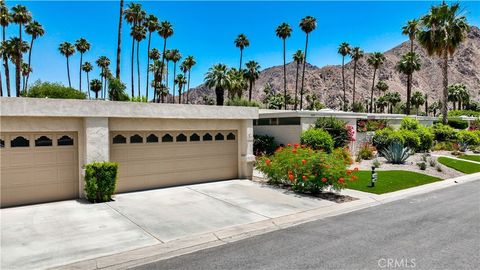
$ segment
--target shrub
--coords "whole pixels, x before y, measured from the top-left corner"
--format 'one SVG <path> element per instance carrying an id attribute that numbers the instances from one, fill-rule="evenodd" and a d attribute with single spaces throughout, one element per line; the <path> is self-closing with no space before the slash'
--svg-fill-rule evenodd
<path id="1" fill-rule="evenodd" d="M 303 131 L 301 135 L 301 144 L 307 145 L 308 146 L 316 150 L 322 150 L 328 153 L 331 153 L 334 147 L 334 142 L 330 134 L 324 130 L 315 128 L 310 128 L 310 129 Z"/>
<path id="2" fill-rule="evenodd" d="M 137 96 L 135 97 L 129 97 L 129 101 L 132 102 L 141 102 L 146 103 L 147 101 L 146 97 L 144 96 Z"/>
<path id="3" fill-rule="evenodd" d="M 442 151 L 440 150 L 450 151 L 454 150 L 455 146 L 456 143 L 452 142 L 438 142 L 434 145 L 433 149 L 436 151 Z"/>
<path id="4" fill-rule="evenodd" d="M 288 146 L 284 148 L 279 148 L 271 157 L 261 157 L 257 163 L 257 168 L 265 174 L 270 183 L 291 185 L 293 190 L 298 192 L 315 194 L 327 188 L 338 190 L 344 188 L 347 181 L 353 181 L 357 179 L 355 173 L 357 169 L 353 171 L 345 170 L 350 161 L 344 158 L 345 152 L 341 149 L 335 150 L 332 154 L 328 154 L 322 151 L 318 151 L 307 147 L 302 147 L 297 146 Z"/>
<path id="5" fill-rule="evenodd" d="M 453 128 L 447 125 L 442 124 L 440 123 L 436 123 L 432 128 L 433 133 L 436 140 L 441 142 L 446 141 L 452 141 L 457 139 L 457 131 Z"/>
<path id="6" fill-rule="evenodd" d="M 471 121 L 469 128 L 469 130 L 480 130 L 480 118 L 476 118 L 478 119 Z"/>
<path id="7" fill-rule="evenodd" d="M 418 150 L 420 146 L 420 140 L 419 136 L 416 131 L 409 130 L 403 129 L 401 129 L 397 131 L 396 132 L 400 138 L 398 141 L 401 141 L 404 145 L 404 146 L 409 148 L 414 151 Z"/>
<path id="8" fill-rule="evenodd" d="M 379 150 L 385 149 L 392 141 L 393 137 L 394 131 L 390 129 L 384 129 L 382 130 L 376 131 L 372 139 L 372 144 Z"/>
<path id="9" fill-rule="evenodd" d="M 389 127 L 388 126 L 388 121 L 384 119 L 374 119 L 370 120 L 358 120 L 357 123 L 357 131 L 360 132 L 375 131 Z"/>
<path id="10" fill-rule="evenodd" d="M 418 130 L 415 131 L 418 137 L 419 137 L 420 143 L 419 147 L 416 149 L 419 151 L 423 151 L 427 152 L 428 151 L 433 147 L 434 135 L 430 129 L 423 126 L 420 126 Z"/>
<path id="11" fill-rule="evenodd" d="M 467 145 L 468 147 L 472 147 L 472 148 L 477 146 L 480 145 L 480 139 L 475 132 L 464 130 L 460 131 L 459 131 L 457 135 L 459 143 L 463 143 Z"/>
<path id="12" fill-rule="evenodd" d="M 118 167 L 117 163 L 107 162 L 94 162 L 86 165 L 85 180 L 85 190 L 87 199 L 92 202 L 103 202 L 110 201 L 116 187 L 117 173 Z"/>
<path id="13" fill-rule="evenodd" d="M 279 146 L 276 142 L 274 137 L 266 135 L 254 135 L 254 140 L 253 147 L 254 153 L 256 156 L 263 155 L 272 155 L 277 147 Z"/>
<path id="14" fill-rule="evenodd" d="M 368 143 L 363 143 L 359 149 L 358 154 L 358 160 L 370 160 L 374 157 L 374 153 L 375 149 L 372 145 Z"/>
<path id="15" fill-rule="evenodd" d="M 465 116 L 480 117 L 480 111 L 468 110 L 452 110 L 448 112 L 448 116 L 450 117 L 451 115 L 452 117 L 459 116 Z"/>
<path id="16" fill-rule="evenodd" d="M 401 122 L 401 127 L 399 128 L 407 130 L 414 131 L 418 129 L 419 129 L 420 125 L 419 121 L 417 119 L 409 117 L 404 117 Z"/>
<path id="17" fill-rule="evenodd" d="M 386 159 L 389 163 L 396 164 L 404 164 L 406 160 L 411 154 L 411 150 L 403 145 L 402 143 L 397 141 L 393 141 L 387 148 L 381 151 L 382 154 Z"/>
<path id="18" fill-rule="evenodd" d="M 227 100 L 225 103 L 226 106 L 234 106 L 253 107 L 261 107 L 261 103 L 258 102 L 254 100 L 250 101 L 248 99 L 240 98 L 237 97 L 237 98 Z"/>
<path id="19" fill-rule="evenodd" d="M 69 99 L 86 99 L 86 94 L 73 88 L 66 87 L 59 83 L 45 82 L 37 81 L 31 86 L 30 86 L 27 93 L 23 93 L 22 96 L 26 97 L 39 98 L 48 98 Z"/>
<path id="20" fill-rule="evenodd" d="M 430 158 L 429 160 L 429 164 L 431 167 L 435 167 L 437 164 L 436 160 L 434 158 Z"/>
<path id="21" fill-rule="evenodd" d="M 422 162 L 417 163 L 417 165 L 420 169 L 421 170 L 426 170 L 427 164 L 426 163 L 422 161 Z"/>
<path id="22" fill-rule="evenodd" d="M 333 117 L 328 117 L 324 118 L 318 118 L 315 124 L 315 128 L 322 129 L 326 131 L 330 134 L 334 141 L 334 148 L 342 147 L 347 146 L 349 142 L 354 140 L 352 136 L 353 136 L 353 131 L 351 126 L 347 125 L 347 122 L 337 119 Z"/>

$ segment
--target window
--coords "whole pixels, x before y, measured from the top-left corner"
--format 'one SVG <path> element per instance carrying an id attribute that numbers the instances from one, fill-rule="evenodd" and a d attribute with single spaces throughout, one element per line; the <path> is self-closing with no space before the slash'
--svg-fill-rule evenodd
<path id="1" fill-rule="evenodd" d="M 278 118 L 278 125 L 300 125 L 300 118 L 298 117 L 289 117 L 285 118 Z"/>
<path id="2" fill-rule="evenodd" d="M 74 142 L 73 138 L 70 137 L 66 135 L 65 135 L 61 137 L 57 140 L 57 145 L 60 146 L 64 146 L 73 145 L 74 143 Z"/>
<path id="3" fill-rule="evenodd" d="M 130 143 L 143 143 L 143 137 L 139 136 L 141 135 L 136 134 L 130 137 Z"/>
<path id="4" fill-rule="evenodd" d="M 195 133 L 190 136 L 190 141 L 200 141 L 200 136 L 197 134 Z"/>
<path id="5" fill-rule="evenodd" d="M 4 148 L 5 147 L 5 143 L 3 139 L 0 139 L 0 148 Z"/>
<path id="6" fill-rule="evenodd" d="M 125 144 L 126 142 L 126 137 L 123 136 L 119 134 L 120 135 L 116 135 L 113 139 L 113 144 Z"/>
<path id="7" fill-rule="evenodd" d="M 11 147 L 29 147 L 29 140 L 21 136 L 19 136 L 12 140 L 11 141 Z"/>
<path id="8" fill-rule="evenodd" d="M 217 141 L 224 140 L 224 135 L 220 133 L 217 133 L 215 136 L 215 140 Z"/>
<path id="9" fill-rule="evenodd" d="M 212 136 L 208 133 L 206 133 L 203 137 L 203 141 L 212 141 Z"/>
<path id="10" fill-rule="evenodd" d="M 270 120 L 268 119 L 262 118 L 264 119 L 258 119 L 257 121 L 257 125 L 261 126 L 262 125 L 270 125 Z"/>
<path id="11" fill-rule="evenodd" d="M 227 140 L 235 140 L 235 134 L 231 133 L 230 132 L 227 136 Z"/>
<path id="12" fill-rule="evenodd" d="M 169 134 L 165 134 L 162 138 L 162 142 L 173 142 L 173 137 Z"/>
<path id="13" fill-rule="evenodd" d="M 146 142 L 149 143 L 157 143 L 159 141 L 158 137 L 154 134 L 150 134 L 146 139 Z"/>
<path id="14" fill-rule="evenodd" d="M 52 141 L 49 137 L 45 136 L 41 136 L 35 140 L 35 146 L 37 147 L 50 146 L 54 145 L 52 143 Z"/>
<path id="15" fill-rule="evenodd" d="M 185 142 L 187 141 L 187 137 L 183 134 L 179 134 L 176 138 L 176 141 L 179 142 Z"/>

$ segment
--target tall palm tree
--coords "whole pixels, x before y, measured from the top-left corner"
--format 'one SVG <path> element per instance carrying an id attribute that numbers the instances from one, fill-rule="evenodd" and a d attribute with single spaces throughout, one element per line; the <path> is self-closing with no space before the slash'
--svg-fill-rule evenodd
<path id="1" fill-rule="evenodd" d="M 417 116 L 419 112 L 419 107 L 425 103 L 425 97 L 421 92 L 417 91 L 415 92 L 414 92 L 411 98 L 411 102 L 414 107 L 415 105 L 416 111 Z"/>
<path id="2" fill-rule="evenodd" d="M 95 98 L 98 99 L 98 94 L 102 89 L 102 81 L 101 81 L 97 79 L 93 79 L 90 83 L 90 90 L 94 92 L 95 94 Z"/>
<path id="3" fill-rule="evenodd" d="M 148 63 L 150 63 L 150 59 L 153 60 L 153 64 L 149 64 L 149 69 L 147 72 L 147 86 L 148 84 L 148 77 L 149 79 L 148 73 L 151 72 L 153 73 L 154 77 L 152 85 L 154 89 L 154 102 L 156 102 L 155 96 L 157 84 L 157 69 L 159 65 L 158 63 L 157 63 L 161 55 L 158 49 L 154 48 L 148 51 Z M 149 92 L 147 87 L 146 96 L 147 102 L 148 100 Z"/>
<path id="4" fill-rule="evenodd" d="M 229 76 L 227 75 L 228 67 L 223 64 L 216 64 L 208 70 L 205 76 L 205 85 L 210 88 L 214 88 L 216 95 L 216 104 L 219 106 L 223 106 L 224 102 L 224 90 L 228 88 L 230 83 L 229 80 Z"/>
<path id="5" fill-rule="evenodd" d="M 410 52 L 412 52 L 413 54 L 414 48 L 414 41 L 419 28 L 419 21 L 415 19 L 411 20 L 409 20 L 406 25 L 402 27 L 402 34 L 404 35 L 408 35 L 410 42 Z"/>
<path id="6" fill-rule="evenodd" d="M 25 25 L 31 21 L 32 19 L 31 13 L 29 12 L 25 6 L 21 5 L 17 5 L 12 8 L 12 20 L 14 23 L 19 25 L 19 35 L 20 43 L 24 42 L 23 41 L 22 36 L 23 31 L 22 30 L 22 26 Z"/>
<path id="7" fill-rule="evenodd" d="M 350 46 L 348 43 L 344 42 L 342 43 L 341 43 L 338 49 L 338 53 L 342 56 L 342 72 L 343 92 L 343 110 L 346 111 L 347 109 L 346 90 L 345 76 L 344 67 L 345 57 L 350 54 L 351 50 Z"/>
<path id="8" fill-rule="evenodd" d="M 166 21 L 162 21 L 160 24 L 158 31 L 158 34 L 164 39 L 162 57 L 162 65 L 163 67 L 165 63 L 166 51 L 167 39 L 173 35 L 174 31 L 172 26 L 170 22 Z M 163 69 L 161 69 L 159 78 L 163 79 Z M 167 73 L 168 71 L 168 63 L 167 65 Z M 160 101 L 160 95 L 158 101 L 159 103 Z M 168 80 L 168 75 L 167 77 L 167 82 Z"/>
<path id="9" fill-rule="evenodd" d="M 25 32 L 31 36 L 30 48 L 28 54 L 28 66 L 30 70 L 31 68 L 31 59 L 34 40 L 44 35 L 45 31 L 41 24 L 36 21 L 32 21 L 25 26 Z M 30 73 L 29 72 L 24 81 L 24 89 L 22 90 L 26 91 L 28 86 L 28 81 Z"/>
<path id="10" fill-rule="evenodd" d="M 284 79 L 284 105 L 285 111 L 287 108 L 287 90 L 286 69 L 286 39 L 291 36 L 292 29 L 291 29 L 290 25 L 286 23 L 282 23 L 277 27 L 276 32 L 277 37 L 281 38 L 283 42 L 283 59 Z"/>
<path id="11" fill-rule="evenodd" d="M 180 69 L 183 75 L 183 77 L 186 81 L 188 69 L 186 61 L 186 59 L 185 59 L 181 62 L 180 67 Z M 181 96 L 179 96 L 179 104 L 181 104 L 181 100 L 180 102 Z M 177 76 L 178 78 L 178 75 Z M 186 85 L 186 82 L 185 83 Z"/>
<path id="12" fill-rule="evenodd" d="M 131 85 L 132 97 L 136 96 L 135 95 L 134 90 L 134 62 L 135 40 L 135 35 L 134 37 L 135 30 L 134 32 L 135 27 L 141 25 L 146 15 L 146 12 L 142 10 L 142 6 L 139 4 L 134 3 L 130 3 L 127 7 L 127 8 L 124 12 L 124 17 L 127 22 L 131 25 L 131 29 L 132 29 L 130 33 L 132 37 L 132 41 L 131 62 Z"/>
<path id="13" fill-rule="evenodd" d="M 246 65 L 245 76 L 249 83 L 249 101 L 251 101 L 252 97 L 252 92 L 255 81 L 259 78 L 260 70 L 260 66 L 258 62 L 254 61 L 250 61 L 246 63 Z"/>
<path id="14" fill-rule="evenodd" d="M 86 73 L 87 79 L 87 89 L 89 99 L 90 97 L 90 91 L 88 86 L 90 86 L 89 73 L 90 72 L 92 71 L 93 67 L 91 63 L 89 62 L 85 62 L 82 66 L 82 70 Z"/>
<path id="15" fill-rule="evenodd" d="M 172 90 L 173 95 L 172 100 L 174 104 L 175 102 L 175 88 L 176 84 L 175 80 L 176 76 L 176 68 L 177 62 L 181 60 L 182 56 L 179 51 L 178 49 L 172 49 L 171 52 L 171 59 L 174 64 L 173 75 L 174 80 L 173 81 L 173 86 Z"/>
<path id="16" fill-rule="evenodd" d="M 2 52 L 4 70 L 5 74 L 6 88 L 7 92 L 7 96 L 11 97 L 10 84 L 10 80 L 9 63 L 8 61 L 9 57 L 8 53 L 9 51 L 7 47 L 8 47 L 6 41 L 6 29 L 11 21 L 12 21 L 12 17 L 8 9 L 5 4 L 5 1 L 1 1 L 0 4 L 0 23 L 2 27 Z"/>
<path id="17" fill-rule="evenodd" d="M 178 84 L 179 103 L 180 105 L 182 102 L 182 91 L 183 87 L 186 83 L 186 80 L 184 75 L 182 74 L 178 74 L 175 79 L 175 83 Z"/>
<path id="18" fill-rule="evenodd" d="M 234 43 L 236 47 L 240 49 L 240 61 L 239 70 L 243 69 L 242 68 L 242 65 L 243 49 L 249 46 L 250 44 L 250 43 L 246 35 L 244 34 L 239 34 L 235 40 Z"/>
<path id="19" fill-rule="evenodd" d="M 362 49 L 359 47 L 355 47 L 351 49 L 350 56 L 352 59 L 354 64 L 353 71 L 353 81 L 352 100 L 352 104 L 355 104 L 356 100 L 356 73 L 357 65 L 359 60 L 364 57 L 364 53 Z"/>
<path id="20" fill-rule="evenodd" d="M 187 86 L 186 97 L 186 102 L 188 105 L 189 99 L 190 85 L 191 71 L 192 67 L 197 64 L 193 56 L 187 56 L 185 60 L 186 65 L 188 72 Z"/>
<path id="21" fill-rule="evenodd" d="M 430 13 L 424 16 L 420 19 L 421 25 L 417 37 L 418 41 L 422 47 L 424 47 L 429 55 L 436 55 L 442 58 L 443 62 L 443 91 L 442 114 L 442 121 L 445 125 L 449 119 L 447 119 L 448 107 L 447 103 L 448 97 L 448 58 L 450 54 L 451 58 L 459 45 L 467 38 L 467 34 L 470 30 L 470 26 L 467 22 L 466 17 L 458 14 L 460 8 L 459 4 L 453 4 L 450 6 L 444 2 L 442 5 L 431 7 Z"/>
<path id="22" fill-rule="evenodd" d="M 373 108 L 373 97 L 375 85 L 375 81 L 376 73 L 377 71 L 384 62 L 386 60 L 385 56 L 381 53 L 380 52 L 376 52 L 372 54 L 371 54 L 367 60 L 367 63 L 371 66 L 372 66 L 374 70 L 373 74 L 373 78 L 371 90 L 370 105 L 370 110 L 368 111 L 372 112 Z"/>
<path id="23" fill-rule="evenodd" d="M 238 99 L 241 99 L 244 91 L 247 87 L 247 83 L 245 79 L 244 72 L 246 71 L 242 70 L 238 70 L 234 68 L 231 68 L 227 73 L 228 78 L 229 76 L 229 81 L 230 83 L 228 88 L 229 99 L 234 99 L 236 95 Z"/>
<path id="24" fill-rule="evenodd" d="M 91 45 L 90 44 L 85 38 L 81 38 L 77 40 L 75 44 L 76 50 L 80 53 L 80 57 L 79 76 L 79 90 L 82 91 L 82 72 L 83 58 L 83 54 L 89 50 L 90 50 Z"/>
<path id="25" fill-rule="evenodd" d="M 297 50 L 295 54 L 293 55 L 293 59 L 296 64 L 296 72 L 295 89 L 294 108 L 294 110 L 297 110 L 298 100 L 298 85 L 299 69 L 304 60 L 304 55 L 302 51 L 301 50 Z"/>
<path id="26" fill-rule="evenodd" d="M 67 73 L 68 77 L 69 87 L 71 87 L 70 71 L 69 66 L 69 57 L 73 55 L 75 53 L 75 49 L 74 45 L 68 42 L 64 42 L 60 44 L 59 49 L 60 53 L 66 57 L 67 62 Z"/>
<path id="27" fill-rule="evenodd" d="M 316 29 L 317 25 L 316 19 L 314 17 L 310 16 L 306 16 L 301 20 L 299 25 L 303 32 L 305 32 L 306 36 L 305 48 L 304 53 L 304 57 L 302 75 L 301 85 L 300 96 L 300 110 L 302 110 L 303 106 L 304 83 L 306 64 L 307 60 L 308 44 L 308 38 L 310 33 Z"/>
<path id="28" fill-rule="evenodd" d="M 120 3 L 119 14 L 119 21 L 117 35 L 117 44 L 116 63 L 116 78 L 119 79 L 120 79 L 120 73 L 121 53 L 121 46 L 122 32 L 123 14 L 124 0 L 120 0 L 119 5 Z"/>
<path id="29" fill-rule="evenodd" d="M 139 54 L 140 42 L 146 38 L 146 34 L 147 30 L 143 25 L 137 25 L 132 28 L 132 33 L 131 33 L 137 43 L 136 44 L 137 48 L 136 49 L 137 72 L 138 94 L 139 98 L 141 96 L 141 92 L 140 75 L 140 69 Z"/>
<path id="30" fill-rule="evenodd" d="M 409 52 L 404 54 L 399 61 L 396 66 L 396 70 L 401 73 L 407 76 L 407 88 L 406 111 L 406 115 L 410 114 L 411 107 L 410 104 L 412 84 L 413 73 L 420 70 L 421 66 L 420 59 L 419 55 L 414 52 Z"/>
<path id="31" fill-rule="evenodd" d="M 2 77 L 0 72 L 0 97 L 3 97 L 3 82 Z M 4 48 L 1 44 L 0 46 L 0 55 L 3 55 L 4 54 L 3 49 L 4 51 Z"/>
<path id="32" fill-rule="evenodd" d="M 168 83 L 169 73 L 169 66 L 170 60 L 171 62 L 173 58 L 173 54 L 171 50 L 169 49 L 168 48 L 165 52 L 165 62 L 166 60 L 165 67 L 165 84 L 168 89 L 169 81 Z M 163 74 L 162 75 L 163 77 Z"/>
<path id="33" fill-rule="evenodd" d="M 151 38 L 152 32 L 157 31 L 159 27 L 159 24 L 158 19 L 155 15 L 151 14 L 147 16 L 145 20 L 144 25 L 148 32 L 148 36 L 147 55 L 147 64 L 146 85 L 146 93 L 147 101 L 148 101 L 149 81 L 149 69 L 148 71 L 150 64 L 150 54 Z"/>
<path id="34" fill-rule="evenodd" d="M 100 56 L 96 61 L 97 66 L 101 69 L 101 79 L 104 89 L 102 92 L 101 96 L 103 99 L 104 95 L 105 97 L 104 92 L 106 92 L 106 88 L 107 80 L 108 76 L 107 76 L 109 72 L 107 71 L 109 67 L 110 63 L 110 59 L 108 57 L 104 56 Z"/>
<path id="35" fill-rule="evenodd" d="M 24 53 L 28 52 L 29 46 L 27 42 L 23 41 L 21 42 L 19 38 L 16 37 L 9 39 L 7 47 L 9 51 L 9 55 L 11 59 L 15 66 L 15 70 L 16 70 L 15 74 L 16 96 L 19 97 L 20 95 L 20 80 L 22 73 L 22 59 L 23 53 Z"/>
<path id="36" fill-rule="evenodd" d="M 23 89 L 24 93 L 26 89 L 25 86 L 25 78 L 32 72 L 32 68 L 26 63 L 22 63 L 21 66 L 21 71 L 24 85 L 23 83 L 22 91 Z"/>

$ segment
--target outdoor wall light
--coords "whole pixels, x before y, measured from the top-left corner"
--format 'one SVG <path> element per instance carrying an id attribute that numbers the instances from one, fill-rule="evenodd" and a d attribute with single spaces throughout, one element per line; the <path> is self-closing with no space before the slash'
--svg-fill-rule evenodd
<path id="1" fill-rule="evenodd" d="M 375 168 L 376 167 L 372 166 L 371 177 L 371 187 L 374 187 L 376 182 L 377 182 L 377 171 L 376 173 Z"/>

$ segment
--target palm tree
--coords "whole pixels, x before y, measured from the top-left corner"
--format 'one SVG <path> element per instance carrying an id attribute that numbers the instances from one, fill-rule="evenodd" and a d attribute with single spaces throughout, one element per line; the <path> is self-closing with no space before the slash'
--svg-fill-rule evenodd
<path id="1" fill-rule="evenodd" d="M 185 60 L 185 62 L 188 72 L 187 87 L 186 98 L 186 102 L 188 105 L 189 99 L 190 85 L 191 71 L 192 67 L 196 64 L 196 62 L 193 56 L 187 56 Z"/>
<path id="2" fill-rule="evenodd" d="M 30 22 L 32 18 L 31 14 L 27 9 L 25 6 L 19 5 L 17 5 L 12 8 L 12 21 L 15 23 L 19 25 L 19 35 L 20 43 L 24 42 L 23 41 L 22 36 L 23 31 L 22 30 L 22 26 L 25 25 Z"/>
<path id="3" fill-rule="evenodd" d="M 66 57 L 67 62 L 67 73 L 68 77 L 69 87 L 71 87 L 70 73 L 69 64 L 69 57 L 75 53 L 75 46 L 68 42 L 64 42 L 60 44 L 59 49 L 60 53 Z"/>
<path id="4" fill-rule="evenodd" d="M 103 85 L 104 89 L 104 92 L 103 90 L 101 95 L 102 99 L 105 95 L 104 94 L 105 90 L 106 92 L 106 88 L 107 80 L 108 76 L 107 76 L 109 72 L 107 72 L 108 68 L 110 64 L 110 60 L 108 57 L 104 56 L 100 56 L 96 61 L 97 66 L 101 69 L 101 81 Z"/>
<path id="5" fill-rule="evenodd" d="M 297 110 L 298 98 L 298 86 L 299 68 L 302 63 L 303 63 L 304 59 L 304 55 L 302 51 L 301 50 L 297 50 L 295 54 L 293 55 L 293 59 L 296 64 L 296 73 L 295 90 L 294 109 L 295 110 Z"/>
<path id="6" fill-rule="evenodd" d="M 121 40 L 122 32 L 123 14 L 124 0 L 120 0 L 119 22 L 118 26 L 117 39 L 117 45 L 116 64 L 116 78 L 119 79 L 120 79 L 120 72 L 121 52 Z"/>
<path id="7" fill-rule="evenodd" d="M 177 103 L 181 104 L 182 103 L 181 99 L 182 97 L 182 89 L 185 84 L 186 84 L 186 80 L 184 75 L 182 74 L 178 74 L 175 79 L 175 84 L 178 84 L 178 86 L 179 102 Z"/>
<path id="8" fill-rule="evenodd" d="M 377 107 L 381 113 L 384 113 L 385 111 L 385 107 L 389 106 L 388 105 L 388 101 L 385 95 L 384 95 L 382 96 L 381 96 L 377 99 L 376 104 Z"/>
<path id="9" fill-rule="evenodd" d="M 149 81 L 149 71 L 148 71 L 150 64 L 150 54 L 151 38 L 152 32 L 157 31 L 159 27 L 158 18 L 154 15 L 150 14 L 150 15 L 146 17 L 144 24 L 144 25 L 148 32 L 148 36 L 147 55 L 147 65 L 146 86 L 146 96 L 148 102 Z"/>
<path id="10" fill-rule="evenodd" d="M 171 60 L 172 62 L 173 55 L 171 50 L 169 49 L 168 48 L 165 52 L 165 59 L 166 63 L 165 74 L 165 84 L 168 89 L 169 68 L 169 64 Z"/>
<path id="11" fill-rule="evenodd" d="M 406 25 L 402 27 L 402 34 L 404 35 L 408 35 L 410 42 L 410 52 L 413 53 L 414 51 L 414 41 L 419 28 L 419 21 L 415 19 L 408 21 Z"/>
<path id="12" fill-rule="evenodd" d="M 0 97 L 3 97 L 3 82 L 2 77 L 0 72 Z M 0 55 L 3 55 L 4 53 L 3 51 L 4 49 L 2 45 L 0 45 Z"/>
<path id="13" fill-rule="evenodd" d="M 142 10 L 142 6 L 140 4 L 130 3 L 127 8 L 124 12 L 124 17 L 127 22 L 132 25 L 131 30 L 132 41 L 131 62 L 131 85 L 132 97 L 134 97 L 134 61 L 135 41 L 135 35 L 134 37 L 135 30 L 134 32 L 135 27 L 141 25 L 146 15 L 145 11 Z"/>
<path id="14" fill-rule="evenodd" d="M 111 70 L 107 67 L 100 73 L 100 76 L 105 78 L 103 86 L 103 89 L 101 93 L 101 97 L 102 99 L 106 99 L 107 95 L 107 83 L 111 80 L 112 76 Z"/>
<path id="15" fill-rule="evenodd" d="M 171 60 L 172 60 L 174 64 L 173 75 L 174 80 L 173 81 L 173 86 L 172 90 L 173 95 L 172 100 L 174 104 L 175 102 L 175 88 L 176 84 L 175 80 L 176 76 L 176 66 L 178 61 L 181 60 L 182 56 L 179 51 L 178 49 L 172 49 L 171 52 Z"/>
<path id="16" fill-rule="evenodd" d="M 137 73 L 138 91 L 138 95 L 140 98 L 141 94 L 140 91 L 141 87 L 140 80 L 140 69 L 139 54 L 140 42 L 146 38 L 146 34 L 147 30 L 143 25 L 137 25 L 132 28 L 131 36 L 132 35 L 137 43 L 136 53 L 137 67 Z"/>
<path id="17" fill-rule="evenodd" d="M 353 95 L 352 99 L 352 103 L 353 105 L 356 101 L 356 90 L 356 74 L 357 64 L 360 59 L 364 57 L 364 53 L 362 49 L 359 47 L 355 47 L 351 49 L 350 56 L 352 59 L 354 64 L 353 71 L 353 91 L 352 95 Z"/>
<path id="18" fill-rule="evenodd" d="M 216 95 L 216 102 L 218 106 L 223 106 L 224 102 L 224 90 L 229 87 L 230 82 L 229 81 L 229 77 L 227 74 L 228 67 L 223 64 L 217 64 L 210 68 L 205 76 L 205 85 L 210 88 L 214 88 Z"/>
<path id="19" fill-rule="evenodd" d="M 419 107 L 425 103 L 425 97 L 421 92 L 417 91 L 412 94 L 411 101 L 412 105 L 415 106 L 416 110 L 416 114 L 418 115 L 419 111 Z"/>
<path id="20" fill-rule="evenodd" d="M 76 49 L 80 54 L 79 82 L 79 90 L 82 91 L 82 72 L 83 58 L 83 54 L 89 50 L 90 50 L 90 43 L 84 38 L 80 38 L 75 42 Z"/>
<path id="21" fill-rule="evenodd" d="M 30 35 L 31 37 L 30 47 L 28 55 L 28 66 L 30 70 L 31 68 L 31 58 L 34 41 L 36 39 L 42 36 L 46 33 L 45 32 L 41 24 L 36 21 L 32 21 L 25 26 L 25 29 L 26 33 Z M 24 86 L 23 90 L 26 91 L 27 89 L 29 76 L 30 72 L 24 81 Z"/>
<path id="22" fill-rule="evenodd" d="M 240 49 L 240 61 L 239 70 L 243 69 L 242 68 L 242 65 L 243 49 L 249 46 L 250 44 L 250 43 L 246 35 L 244 34 L 239 34 L 235 40 L 234 43 L 236 47 Z"/>
<path id="23" fill-rule="evenodd" d="M 162 21 L 164 22 L 161 22 L 158 30 L 158 34 L 164 39 L 163 47 L 162 60 L 162 66 L 164 66 L 166 54 L 166 50 L 167 40 L 170 37 L 174 34 L 174 31 L 172 26 L 170 22 L 166 21 Z M 159 78 L 163 79 L 163 69 L 161 69 Z M 167 65 L 167 73 L 168 71 L 168 63 Z M 159 103 L 160 101 L 160 95 L 158 101 Z M 168 75 L 167 77 L 167 82 L 168 80 Z"/>
<path id="24" fill-rule="evenodd" d="M 344 64 L 345 56 L 349 55 L 351 51 L 350 45 L 348 43 L 344 42 L 342 43 L 341 43 L 338 49 L 338 52 L 341 56 L 342 54 L 342 72 L 343 92 L 343 108 L 345 112 L 347 109 L 346 90 L 345 78 L 344 73 Z"/>
<path id="25" fill-rule="evenodd" d="M 373 79 L 371 90 L 370 105 L 370 112 L 372 112 L 373 108 L 373 97 L 375 85 L 375 81 L 376 73 L 377 71 L 384 62 L 386 60 L 385 56 L 381 53 L 380 52 L 376 52 L 372 54 L 371 54 L 367 60 L 367 63 L 374 68 Z"/>
<path id="26" fill-rule="evenodd" d="M 385 97 L 390 105 L 390 113 L 393 113 L 393 109 L 396 105 L 397 104 L 401 101 L 401 97 L 399 93 L 398 92 L 395 92 L 391 93 L 387 93 L 386 92 Z"/>
<path id="27" fill-rule="evenodd" d="M 404 54 L 399 61 L 396 66 L 396 70 L 401 73 L 402 73 L 407 76 L 407 90 L 406 111 L 406 115 L 410 114 L 410 104 L 412 84 L 413 73 L 420 70 L 421 66 L 420 59 L 419 55 L 414 52 L 409 52 L 405 54 Z"/>
<path id="28" fill-rule="evenodd" d="M 24 84 L 22 90 L 23 91 L 25 92 L 26 91 L 25 84 L 25 78 L 32 72 L 32 68 L 26 63 L 22 63 L 21 66 L 21 71 Z"/>
<path id="29" fill-rule="evenodd" d="M 93 68 L 92 64 L 89 62 L 85 62 L 82 66 L 82 70 L 86 73 L 87 79 L 87 87 L 88 85 L 89 87 L 90 85 L 89 76 L 89 72 L 91 72 Z M 90 99 L 90 92 L 88 88 L 88 87 L 87 88 L 88 96 Z"/>
<path id="30" fill-rule="evenodd" d="M 247 87 L 247 83 L 244 76 L 244 71 L 242 70 L 238 70 L 234 68 L 232 68 L 227 72 L 227 76 L 229 77 L 229 84 L 228 88 L 227 86 L 229 99 L 234 99 L 235 95 L 240 99 L 241 99 L 243 92 L 246 88 Z"/>
<path id="31" fill-rule="evenodd" d="M 9 40 L 7 46 L 9 53 L 8 53 L 11 59 L 15 66 L 16 71 L 15 75 L 16 95 L 18 98 L 20 95 L 20 80 L 22 72 L 22 54 L 28 52 L 29 47 L 28 43 L 24 41 L 22 43 L 19 38 L 15 37 Z"/>
<path id="32" fill-rule="evenodd" d="M 149 60 L 148 63 L 150 63 L 150 59 L 153 60 L 153 64 L 149 64 L 149 69 L 147 73 L 147 84 L 148 86 L 148 78 L 149 78 L 148 74 L 150 71 L 153 72 L 154 77 L 152 85 L 153 85 L 154 91 L 154 100 L 152 101 L 156 102 L 155 93 L 156 93 L 157 79 L 157 68 L 159 67 L 159 63 L 157 63 L 161 55 L 158 49 L 154 48 L 150 50 L 149 51 L 148 56 Z M 149 92 L 147 86 L 146 97 L 146 98 L 148 102 L 148 96 Z"/>
<path id="33" fill-rule="evenodd" d="M 448 55 L 452 56 L 458 47 L 466 38 L 470 28 L 465 16 L 457 14 L 460 8 L 459 4 L 453 4 L 450 6 L 445 3 L 431 8 L 430 13 L 421 18 L 421 25 L 417 37 L 418 41 L 422 47 L 424 47 L 429 55 L 435 54 L 443 59 L 443 86 L 442 121 L 445 125 L 447 123 L 448 105 L 447 107 L 448 93 Z"/>
<path id="34" fill-rule="evenodd" d="M 258 62 L 254 61 L 250 61 L 246 63 L 245 77 L 248 81 L 249 83 L 249 101 L 251 101 L 252 97 L 252 92 L 255 81 L 259 78 L 260 70 L 260 66 Z"/>
<path id="35" fill-rule="evenodd" d="M 286 38 L 290 37 L 291 35 L 292 30 L 289 24 L 285 23 L 282 23 L 277 27 L 276 32 L 277 37 L 281 38 L 283 42 L 283 59 L 284 79 L 284 91 L 285 111 L 287 108 L 287 90 L 286 69 Z"/>
<path id="36" fill-rule="evenodd" d="M 10 84 L 10 76 L 8 60 L 9 58 L 8 52 L 9 53 L 8 47 L 6 41 L 6 29 L 11 21 L 12 21 L 12 17 L 8 9 L 5 4 L 5 1 L 1 1 L 0 4 L 0 13 L 1 11 L 0 23 L 2 27 L 2 51 L 3 63 L 5 74 L 6 86 L 7 92 L 7 96 L 11 97 Z"/>
<path id="37" fill-rule="evenodd" d="M 101 81 L 97 79 L 93 79 L 90 83 L 90 90 L 94 92 L 95 94 L 95 98 L 98 99 L 98 94 L 102 89 L 102 81 Z"/>
<path id="38" fill-rule="evenodd" d="M 305 16 L 301 21 L 299 25 L 302 30 L 306 34 L 305 49 L 304 54 L 305 54 L 303 63 L 302 78 L 300 94 L 300 110 L 302 110 L 303 106 L 304 83 L 306 65 L 307 59 L 308 45 L 308 41 L 309 33 L 310 33 L 316 29 L 317 25 L 316 19 L 314 17 L 310 16 Z"/>

